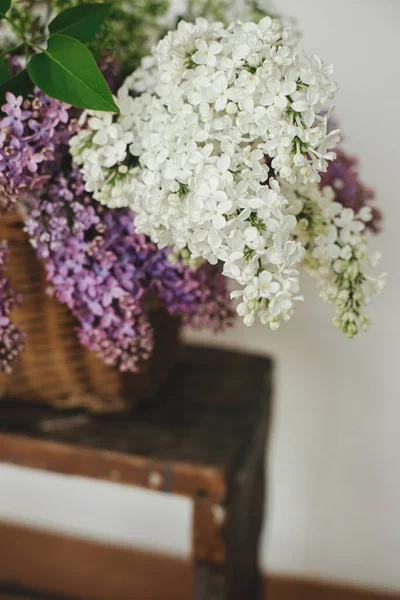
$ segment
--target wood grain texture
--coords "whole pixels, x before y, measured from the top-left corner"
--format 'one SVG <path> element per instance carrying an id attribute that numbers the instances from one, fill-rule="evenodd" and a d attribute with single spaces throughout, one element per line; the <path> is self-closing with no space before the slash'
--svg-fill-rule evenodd
<path id="1" fill-rule="evenodd" d="M 8 585 L 8 591 L 0 594 L 0 600 L 188 600 L 192 597 L 194 574 L 191 564 L 182 560 L 136 550 L 103 545 L 95 542 L 71 538 L 58 534 L 26 528 L 12 524 L 0 523 L 0 587 Z M 269 600 L 397 600 L 400 596 L 341 586 L 334 583 L 305 581 L 294 578 L 271 575 L 266 581 L 266 591 Z M 10 592 L 11 584 L 18 590 L 18 594 Z M 257 600 L 251 597 L 242 600 Z"/>
<path id="2" fill-rule="evenodd" d="M 163 600 L 173 590 L 173 600 L 189 600 L 192 584 L 192 571 L 187 563 L 175 559 L 133 550 L 122 549 L 74 539 L 46 532 L 41 532 L 3 523 L 0 527 L 0 581 L 10 584 L 16 583 L 27 588 L 48 591 L 88 600 Z"/>

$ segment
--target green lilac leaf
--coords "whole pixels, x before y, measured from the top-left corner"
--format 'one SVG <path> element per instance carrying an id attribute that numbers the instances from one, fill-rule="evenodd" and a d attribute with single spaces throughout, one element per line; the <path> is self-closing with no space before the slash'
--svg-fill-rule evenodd
<path id="1" fill-rule="evenodd" d="M 99 32 L 111 9 L 111 4 L 95 3 L 91 3 L 70 8 L 57 15 L 49 25 L 49 30 L 50 34 L 63 34 L 77 39 L 83 42 L 89 41 Z"/>
<path id="2" fill-rule="evenodd" d="M 4 17 L 10 8 L 11 6 L 11 0 L 0 0 L 0 19 L 4 18 Z"/>
<path id="3" fill-rule="evenodd" d="M 8 73 L 9 69 L 9 63 L 4 57 L 0 57 L 0 86 L 7 81 L 9 77 Z"/>
<path id="4" fill-rule="evenodd" d="M 34 55 L 28 65 L 28 71 L 33 82 L 46 94 L 76 107 L 102 111 L 120 112 L 114 101 L 112 95 L 104 78 L 99 70 L 93 57 L 89 50 L 79 40 L 63 35 L 56 34 L 49 37 L 47 49 L 42 53 Z"/>

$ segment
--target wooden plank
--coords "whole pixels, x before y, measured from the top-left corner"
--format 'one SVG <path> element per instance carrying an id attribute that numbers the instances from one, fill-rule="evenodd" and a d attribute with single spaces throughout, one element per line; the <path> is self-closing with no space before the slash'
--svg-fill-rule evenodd
<path id="1" fill-rule="evenodd" d="M 9 524 L 0 524 L 0 582 L 18 584 L 23 587 L 67 595 L 85 600 L 163 600 L 173 591 L 173 600 L 187 600 L 191 597 L 192 573 L 188 564 L 183 561 L 151 553 L 103 545 L 90 541 L 77 540 L 53 533 L 38 531 Z"/>
<path id="2" fill-rule="evenodd" d="M 0 434 L 0 461 L 6 463 L 55 472 L 67 475 L 80 476 L 133 485 L 158 491 L 172 491 L 176 494 L 192 497 L 198 490 L 203 488 L 208 490 L 216 500 L 223 500 L 226 492 L 226 484 L 224 474 L 221 470 L 209 467 L 198 467 L 194 469 L 192 465 L 177 462 L 168 466 L 161 462 L 134 455 L 130 455 L 104 450 L 95 450 L 84 447 L 76 447 L 65 444 L 38 440 L 23 436 L 8 434 Z M 165 472 L 168 467 L 171 471 L 172 484 L 168 490 L 164 488 Z"/>
<path id="3" fill-rule="evenodd" d="M 11 594 L 0 595 L 0 600 L 61 600 L 62 595 L 78 600 L 190 600 L 193 588 L 193 569 L 190 563 L 181 559 L 130 549 L 117 547 L 10 524 L 0 523 L 0 584 L 19 584 L 19 596 Z M 330 582 L 317 582 L 272 574 L 266 579 L 265 586 L 268 600 L 399 600 L 400 595 L 348 587 Z M 42 595 L 47 591 L 47 597 Z"/>

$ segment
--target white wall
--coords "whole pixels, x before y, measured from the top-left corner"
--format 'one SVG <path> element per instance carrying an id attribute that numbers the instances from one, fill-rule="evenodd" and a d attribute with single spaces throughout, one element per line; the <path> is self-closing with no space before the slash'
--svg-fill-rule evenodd
<path id="1" fill-rule="evenodd" d="M 261 326 L 247 329 L 239 325 L 222 339 L 208 335 L 189 335 L 190 339 L 271 354 L 277 359 L 277 383 L 274 424 L 270 458 L 270 510 L 262 545 L 262 564 L 266 569 L 391 589 L 400 591 L 400 402 L 398 370 L 400 355 L 400 320 L 396 309 L 400 299 L 397 225 L 400 221 L 399 174 L 399 110 L 400 82 L 398 28 L 400 21 L 400 2 L 393 0 L 280 0 L 281 11 L 297 16 L 304 32 L 303 47 L 335 63 L 340 90 L 337 100 L 338 111 L 349 148 L 360 156 L 364 179 L 377 188 L 380 203 L 386 214 L 385 233 L 374 243 L 384 251 L 384 267 L 390 274 L 389 285 L 383 296 L 376 300 L 371 308 L 375 324 L 369 333 L 349 342 L 330 326 L 331 310 L 316 299 L 312 282 L 304 280 L 305 303 L 299 307 L 292 323 L 274 334 Z M 0 517 L 46 525 L 129 544 L 162 548 L 180 555 L 189 551 L 190 502 L 107 484 L 69 479 L 3 466 L 0 470 Z"/>

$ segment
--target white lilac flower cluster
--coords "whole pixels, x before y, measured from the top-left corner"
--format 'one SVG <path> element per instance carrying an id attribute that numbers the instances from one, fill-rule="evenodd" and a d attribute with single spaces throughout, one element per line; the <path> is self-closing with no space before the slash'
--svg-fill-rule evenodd
<path id="1" fill-rule="evenodd" d="M 373 218 L 370 206 L 364 206 L 357 214 L 350 208 L 345 208 L 341 203 L 335 202 L 334 190 L 328 186 L 321 189 L 315 184 L 289 186 L 283 185 L 284 191 L 288 198 L 291 213 L 297 216 L 297 225 L 294 231 L 295 237 L 305 249 L 304 266 L 316 278 L 321 289 L 320 296 L 326 303 L 336 303 L 336 313 L 333 324 L 351 338 L 360 331 L 366 331 L 371 323 L 370 318 L 364 312 L 363 307 L 369 304 L 372 295 L 381 291 L 386 283 L 386 273 L 374 278 L 370 273 L 370 268 L 379 265 L 380 253 L 368 254 L 365 231 L 366 223 Z"/>
<path id="2" fill-rule="evenodd" d="M 237 309 L 248 326 L 258 317 L 273 328 L 290 318 L 299 289 L 297 267 L 303 258 L 304 250 L 300 241 L 292 238 L 297 219 L 288 213 L 288 200 L 282 192 L 276 177 L 293 184 L 299 178 L 303 183 L 319 181 L 319 174 L 335 156 L 330 150 L 338 142 L 338 131 L 327 132 L 328 113 L 322 114 L 322 104 L 335 95 L 337 85 L 330 80 L 333 69 L 314 56 L 301 58 L 295 50 L 290 31 L 283 28 L 279 20 L 266 17 L 257 24 L 239 22 L 228 27 L 201 19 L 192 24 L 182 22 L 159 43 L 152 57 L 144 60 L 142 67 L 129 78 L 119 92 L 117 101 L 121 112 L 117 118 L 99 113 L 87 119 L 87 129 L 71 140 L 71 152 L 82 171 L 87 189 L 101 202 L 110 206 L 129 206 L 136 214 L 134 226 L 162 247 L 169 245 L 189 253 L 193 259 L 201 258 L 213 263 L 222 260 L 224 273 L 242 287 L 232 295 L 241 299 Z"/>

